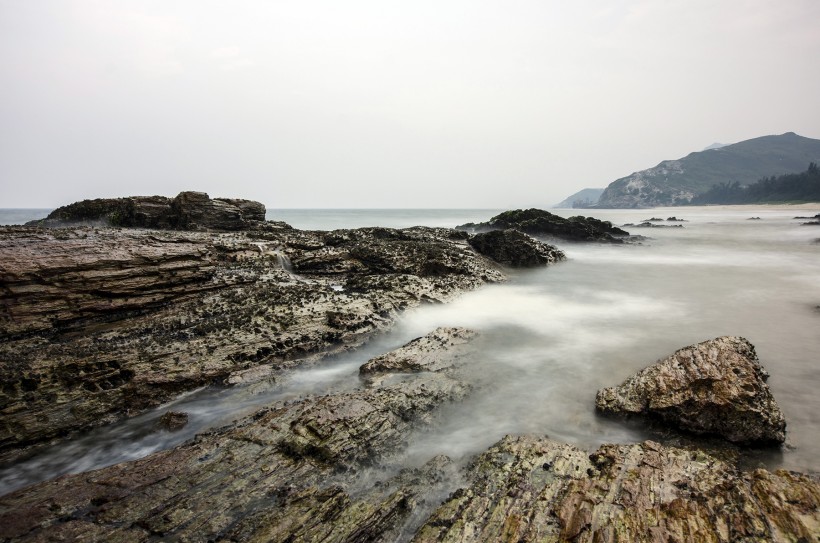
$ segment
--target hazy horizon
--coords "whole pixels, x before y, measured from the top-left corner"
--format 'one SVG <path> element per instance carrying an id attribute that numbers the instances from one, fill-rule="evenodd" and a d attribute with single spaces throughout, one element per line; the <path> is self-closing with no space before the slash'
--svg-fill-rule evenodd
<path id="1" fill-rule="evenodd" d="M 184 190 L 262 201 L 270 209 L 498 209 L 551 206 L 584 188 L 602 188 L 616 179 L 710 146 L 789 132 L 820 139 L 820 109 L 813 106 L 819 90 L 820 4 L 807 0 L 776 4 L 760 0 L 654 2 L 647 0 L 584 3 L 471 1 L 394 3 L 359 0 L 342 4 L 321 0 L 306 2 L 143 1 L 138 3 L 68 0 L 0 1 L 0 208 L 52 209 L 81 199 L 155 194 L 173 196 Z"/>

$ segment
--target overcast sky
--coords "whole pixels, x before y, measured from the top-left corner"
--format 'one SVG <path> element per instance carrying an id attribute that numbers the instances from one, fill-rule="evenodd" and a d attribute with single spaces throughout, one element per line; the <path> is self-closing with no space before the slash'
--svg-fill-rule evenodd
<path id="1" fill-rule="evenodd" d="M 603 187 L 617 178 L 718 142 L 726 143 L 790 131 L 820 139 L 820 4 L 817 0 L 493 1 L 470 0 L 226 1 L 192 0 L 0 0 L 0 207 L 54 207 L 85 198 L 159 194 L 172 196 L 182 190 L 202 190 L 214 196 L 251 198 L 273 207 L 547 207 L 584 187 Z"/>

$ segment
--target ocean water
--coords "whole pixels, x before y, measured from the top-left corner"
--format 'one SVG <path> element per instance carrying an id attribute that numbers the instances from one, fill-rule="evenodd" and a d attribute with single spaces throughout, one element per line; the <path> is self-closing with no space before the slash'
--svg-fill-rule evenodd
<path id="1" fill-rule="evenodd" d="M 34 209 L 0 208 L 0 226 L 9 225 L 22 225 L 29 221 L 45 218 L 52 210 L 51 209 L 41 208 Z"/>
<path id="2" fill-rule="evenodd" d="M 618 384 L 634 372 L 684 346 L 723 335 L 740 335 L 752 341 L 770 377 L 768 382 L 788 421 L 786 448 L 754 457 L 753 462 L 768 467 L 820 473 L 820 362 L 820 226 L 805 226 L 793 217 L 820 214 L 820 205 L 804 206 L 693 207 L 644 210 L 552 210 L 564 216 L 584 214 L 621 224 L 674 215 L 686 220 L 681 228 L 626 229 L 649 238 L 637 245 L 573 244 L 555 241 L 569 259 L 548 268 L 511 273 L 510 281 L 468 293 L 449 304 L 424 306 L 407 312 L 390 333 L 380 336 L 360 350 L 296 373 L 278 388 L 263 391 L 248 389 L 202 389 L 177 400 L 172 408 L 190 413 L 190 424 L 178 434 L 153 432 L 154 421 L 171 406 L 166 406 L 121 423 L 99 429 L 0 472 L 0 494 L 35 481 L 133 459 L 176 444 L 209 427 L 220 426 L 270 401 L 358 387 L 357 367 L 370 358 L 441 326 L 468 326 L 481 332 L 482 349 L 472 361 L 475 390 L 466 401 L 445 407 L 439 425 L 418 432 L 397 461 L 416 466 L 438 453 L 463 461 L 509 433 L 539 433 L 589 449 L 606 442 L 627 443 L 658 437 L 638 427 L 595 416 L 594 400 L 597 389 Z M 327 229 L 366 226 L 449 226 L 488 219 L 497 212 L 490 210 L 269 210 L 268 219 L 283 220 L 298 228 Z"/>

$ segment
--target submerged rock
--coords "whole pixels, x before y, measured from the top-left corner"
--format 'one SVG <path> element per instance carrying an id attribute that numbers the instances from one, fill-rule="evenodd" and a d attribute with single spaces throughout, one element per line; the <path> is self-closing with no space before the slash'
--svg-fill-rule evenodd
<path id="1" fill-rule="evenodd" d="M 166 430 L 172 431 L 176 431 L 181 429 L 187 425 L 189 417 L 188 413 L 172 411 L 167 411 L 158 420 L 158 426 Z"/>
<path id="2" fill-rule="evenodd" d="M 542 266 L 565 260 L 565 254 L 553 246 L 541 242 L 519 231 L 512 229 L 506 229 L 476 234 L 470 237 L 469 243 L 476 251 L 505 265 L 516 268 L 522 268 Z"/>
<path id="3" fill-rule="evenodd" d="M 467 471 L 468 486 L 453 493 L 424 524 L 412 540 L 416 543 L 505 541 L 526 542 L 664 542 L 705 541 L 722 542 L 815 541 L 820 533 L 820 485 L 817 480 L 793 472 L 757 470 L 746 473 L 702 452 L 661 446 L 651 441 L 630 445 L 604 445 L 590 455 L 578 448 L 539 437 L 507 437 L 478 457 Z"/>
<path id="4" fill-rule="evenodd" d="M 761 366 L 752 344 L 742 337 L 725 336 L 684 348 L 640 371 L 616 387 L 602 389 L 597 393 L 596 408 L 601 413 L 615 415 L 639 415 L 659 419 L 680 429 L 699 434 L 716 434 L 736 443 L 757 444 L 782 443 L 785 439 L 786 421 L 765 382 L 768 376 Z"/>
<path id="5" fill-rule="evenodd" d="M 561 217 L 543 210 L 531 208 L 526 210 L 521 209 L 504 212 L 483 223 L 470 223 L 456 227 L 459 229 L 474 232 L 513 229 L 535 236 L 545 236 L 570 241 L 587 241 L 617 243 L 623 243 L 623 237 L 629 236 L 628 232 L 614 226 L 609 221 L 602 221 L 591 217 L 575 216 L 568 218 Z"/>
<path id="6" fill-rule="evenodd" d="M 139 196 L 123 198 L 85 200 L 61 207 L 50 213 L 45 219 L 33 221 L 29 225 L 54 227 L 67 225 L 90 224 L 105 226 L 190 230 L 211 230 L 228 231 L 245 229 L 255 223 L 265 221 L 266 210 L 262 203 L 249 200 L 216 198 L 212 199 L 204 192 L 182 192 L 174 198 L 158 196 Z"/>

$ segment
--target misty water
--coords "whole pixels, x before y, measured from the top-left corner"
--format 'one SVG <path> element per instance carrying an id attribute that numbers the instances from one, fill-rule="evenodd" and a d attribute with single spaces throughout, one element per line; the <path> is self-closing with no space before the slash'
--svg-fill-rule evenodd
<path id="1" fill-rule="evenodd" d="M 294 373 L 273 388 L 202 389 L 138 417 L 88 433 L 0 472 L 0 493 L 64 473 L 84 471 L 143 456 L 177 444 L 206 429 L 224 425 L 268 402 L 359 387 L 358 367 L 368 359 L 441 326 L 466 326 L 480 331 L 480 348 L 467 373 L 475 386 L 470 398 L 442 409 L 439 425 L 417 431 L 398 461 L 416 467 L 438 453 L 463 461 L 509 433 L 537 433 L 589 449 L 605 442 L 627 443 L 659 437 L 640 428 L 595 416 L 593 399 L 598 388 L 617 384 L 637 370 L 685 346 L 722 335 L 742 335 L 751 341 L 770 376 L 769 384 L 787 419 L 787 446 L 752 458 L 757 465 L 820 472 L 820 362 L 820 226 L 804 226 L 793 216 L 818 214 L 820 206 L 768 207 L 675 208 L 643 210 L 597 210 L 585 213 L 619 224 L 675 215 L 687 219 L 682 228 L 629 229 L 650 238 L 638 245 L 620 245 L 555 243 L 567 253 L 568 261 L 547 268 L 513 273 L 509 282 L 482 288 L 443 305 L 427 305 L 407 312 L 391 332 L 378 337 L 360 350 Z M 488 219 L 495 212 L 476 210 L 270 210 L 268 218 L 284 220 L 299 228 L 331 228 L 376 225 L 400 227 L 416 224 L 443 226 Z M 156 431 L 157 418 L 169 409 L 189 412 L 190 422 L 181 432 Z M 564 217 L 580 210 L 556 210 Z"/>

